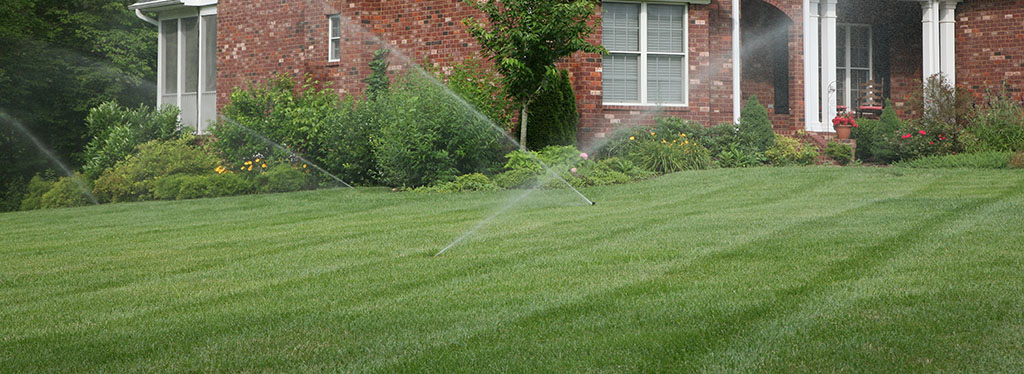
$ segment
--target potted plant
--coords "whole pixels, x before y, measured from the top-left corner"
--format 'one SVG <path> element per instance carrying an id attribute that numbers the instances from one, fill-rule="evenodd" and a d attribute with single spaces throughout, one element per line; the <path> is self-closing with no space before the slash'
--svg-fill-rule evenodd
<path id="1" fill-rule="evenodd" d="M 850 139 L 852 128 L 858 127 L 854 118 L 849 113 L 845 113 L 836 117 L 832 120 L 838 139 Z"/>

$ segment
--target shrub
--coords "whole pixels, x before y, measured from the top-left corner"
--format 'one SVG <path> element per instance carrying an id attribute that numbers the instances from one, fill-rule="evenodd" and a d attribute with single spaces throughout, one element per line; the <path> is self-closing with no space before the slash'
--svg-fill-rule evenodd
<path id="1" fill-rule="evenodd" d="M 113 102 L 106 102 L 91 109 L 85 120 L 91 140 L 86 146 L 83 157 L 86 164 L 81 169 L 88 179 L 95 179 L 105 170 L 113 166 L 119 161 L 124 160 L 138 145 L 151 140 L 170 140 L 180 136 L 181 130 L 177 118 L 180 112 L 176 107 L 170 105 L 155 111 L 143 105 L 136 109 L 124 108 Z"/>
<path id="2" fill-rule="evenodd" d="M 256 183 L 257 187 L 260 192 L 287 192 L 296 191 L 304 189 L 312 189 L 315 185 L 307 173 L 300 169 L 288 164 L 277 164 L 265 172 L 260 174 L 256 179 Z"/>
<path id="3" fill-rule="evenodd" d="M 825 155 L 837 162 L 840 165 L 848 165 L 852 160 L 853 154 L 852 156 L 853 151 L 851 146 L 847 144 L 832 141 L 827 144 L 824 151 Z"/>
<path id="4" fill-rule="evenodd" d="M 380 125 L 380 135 L 372 140 L 373 153 L 378 163 L 384 181 L 394 186 L 421 186 L 453 180 L 458 175 L 492 171 L 498 168 L 503 148 L 499 140 L 501 136 L 486 120 L 479 117 L 441 87 L 434 85 L 425 78 L 410 75 L 401 83 L 401 87 L 376 100 L 382 104 L 377 114 Z"/>
<path id="5" fill-rule="evenodd" d="M 596 186 L 627 183 L 631 181 L 647 178 L 654 174 L 636 166 L 631 161 L 621 158 L 613 157 L 594 162 L 585 162 L 579 167 L 575 176 L 582 180 L 584 185 Z"/>
<path id="6" fill-rule="evenodd" d="M 1015 153 L 1014 153 L 1009 162 L 1008 167 L 1016 169 L 1024 168 L 1024 151 L 1020 151 Z"/>
<path id="7" fill-rule="evenodd" d="M 0 212 L 13 211 L 20 209 L 22 201 L 28 190 L 28 183 L 23 176 L 11 176 L 11 179 L 4 184 L 0 190 L 2 194 L 0 202 Z"/>
<path id="8" fill-rule="evenodd" d="M 773 145 L 763 153 L 770 164 L 777 166 L 804 165 L 809 165 L 814 164 L 819 154 L 817 150 L 814 146 L 804 143 L 797 139 L 791 138 L 781 135 L 775 135 L 775 140 Z"/>
<path id="9" fill-rule="evenodd" d="M 776 138 L 766 109 L 757 100 L 756 96 L 751 96 L 741 111 L 740 123 L 737 132 L 741 145 L 747 146 L 756 151 L 763 152 L 773 145 Z"/>
<path id="10" fill-rule="evenodd" d="M 85 179 L 79 173 L 69 177 L 62 177 L 55 182 L 50 189 L 41 196 L 40 200 L 40 208 L 44 209 L 70 207 L 83 206 L 88 205 L 89 201 L 86 195 L 88 192 L 88 186 L 84 185 Z"/>
<path id="11" fill-rule="evenodd" d="M 951 130 L 944 127 L 940 123 L 917 120 L 913 120 L 906 123 L 889 141 L 890 146 L 899 160 L 909 160 L 928 156 L 954 154 L 962 152 L 961 144 L 955 139 L 956 135 L 947 131 Z"/>
<path id="12" fill-rule="evenodd" d="M 665 139 L 638 140 L 626 158 L 645 169 L 656 173 L 663 174 L 686 170 L 708 169 L 711 165 L 711 157 L 707 149 L 700 145 L 686 140 L 681 141 L 675 140 L 669 142 Z"/>
<path id="13" fill-rule="evenodd" d="M 258 154 L 277 162 L 286 162 L 294 158 L 293 153 L 302 155 L 308 159 L 323 165 L 328 172 L 339 173 L 344 169 L 339 165 L 350 160 L 337 155 L 338 148 L 344 146 L 345 132 L 351 112 L 350 108 L 342 105 L 337 95 L 329 89 L 318 89 L 319 82 L 307 77 L 305 82 L 297 91 L 295 82 L 291 77 L 282 75 L 244 90 L 237 89 L 230 95 L 230 102 L 222 109 L 225 119 L 217 123 L 211 130 L 215 140 L 212 145 L 221 157 L 231 163 L 230 167 L 237 169 L 241 162 Z M 280 144 L 280 148 L 270 142 Z"/>
<path id="14" fill-rule="evenodd" d="M 855 154 L 856 159 L 865 160 L 872 160 L 871 148 L 874 141 L 874 131 L 877 129 L 879 121 L 874 119 L 860 118 L 862 119 L 857 119 L 858 127 L 852 128 L 851 137 L 857 141 L 856 156 Z"/>
<path id="15" fill-rule="evenodd" d="M 172 141 L 151 141 L 138 146 L 137 152 L 126 159 L 119 162 L 112 168 L 105 171 L 95 182 L 94 195 L 103 202 L 112 202 L 150 200 L 154 198 L 153 193 L 158 178 L 178 174 L 212 174 L 219 163 L 218 159 L 210 152 L 203 148 L 192 145 L 193 137 L 185 137 Z"/>
<path id="16" fill-rule="evenodd" d="M 967 128 L 964 141 L 966 151 L 971 152 L 998 151 L 1024 151 L 1024 108 L 1004 91 L 988 95 L 986 102 L 981 106 Z"/>
<path id="17" fill-rule="evenodd" d="M 897 115 L 891 101 L 887 100 L 879 120 L 876 124 L 869 124 L 870 130 L 867 129 L 863 130 L 869 141 L 867 145 L 858 143 L 858 154 L 860 148 L 864 147 L 869 150 L 871 157 L 875 160 L 884 163 L 889 163 L 900 158 L 893 146 L 894 142 L 901 136 L 900 130 L 904 125 Z M 857 142 L 861 142 L 860 137 Z"/>
<path id="18" fill-rule="evenodd" d="M 583 183 L 572 173 L 572 169 L 582 167 L 585 155 L 573 146 L 549 146 L 537 151 L 525 151 L 518 150 L 512 151 L 505 155 L 507 161 L 503 167 L 506 171 L 494 177 L 495 184 L 503 188 L 511 188 L 532 187 L 538 184 L 546 188 L 560 188 L 564 186 L 563 179 L 575 186 L 579 186 Z M 546 165 L 548 169 L 544 168 L 541 164 Z M 559 177 L 554 177 L 552 173 Z"/>
<path id="19" fill-rule="evenodd" d="M 160 178 L 156 181 L 154 191 L 154 198 L 159 199 L 176 200 L 240 195 L 253 192 L 254 185 L 241 175 L 230 173 L 221 174 L 201 175 L 174 175 Z"/>
<path id="20" fill-rule="evenodd" d="M 764 153 L 751 150 L 734 143 L 728 145 L 725 149 L 720 152 L 716 161 L 719 167 L 728 168 L 736 168 L 762 166 L 768 161 Z"/>
<path id="21" fill-rule="evenodd" d="M 494 176 L 493 180 L 496 185 L 501 188 L 525 188 L 532 187 L 537 181 L 540 172 L 528 169 L 511 169 Z"/>
<path id="22" fill-rule="evenodd" d="M 32 210 L 41 209 L 43 206 L 42 199 L 43 195 L 52 189 L 55 183 L 54 181 L 48 180 L 36 174 L 29 182 L 27 186 L 27 190 L 20 204 L 20 210 Z"/>
<path id="23" fill-rule="evenodd" d="M 366 85 L 364 92 L 366 99 L 372 101 L 389 90 L 390 84 L 387 74 L 387 70 L 389 65 L 388 58 L 390 54 L 389 49 L 380 49 L 375 51 L 369 64 L 372 73 L 363 81 Z"/>
<path id="24" fill-rule="evenodd" d="M 478 191 L 493 191 L 501 189 L 485 175 L 478 173 L 473 173 L 457 177 L 454 181 L 442 183 L 434 186 L 417 188 L 416 191 L 425 192 L 455 192 Z"/>
<path id="25" fill-rule="evenodd" d="M 1011 152 L 989 151 L 978 153 L 930 156 L 906 161 L 901 161 L 893 166 L 913 168 L 971 168 L 1002 169 L 1008 167 L 1014 154 Z"/>
<path id="26" fill-rule="evenodd" d="M 529 106 L 527 140 L 528 149 L 537 149 L 552 145 L 574 145 L 576 141 L 576 133 L 579 116 L 576 105 L 575 96 L 572 85 L 566 70 L 559 70 L 544 86 Z"/>

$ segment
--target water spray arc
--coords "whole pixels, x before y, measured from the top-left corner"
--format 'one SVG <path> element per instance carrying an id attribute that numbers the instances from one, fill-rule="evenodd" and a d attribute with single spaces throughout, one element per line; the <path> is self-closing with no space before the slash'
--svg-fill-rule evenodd
<path id="1" fill-rule="evenodd" d="M 16 119 L 7 114 L 4 110 L 0 109 L 0 121 L 9 125 L 29 139 L 36 148 L 54 164 L 75 184 L 79 191 L 84 196 L 94 205 L 99 205 L 98 201 L 84 182 L 81 177 L 77 175 L 48 148 L 24 126 Z"/>
<path id="2" fill-rule="evenodd" d="M 355 188 L 335 175 L 329 172 L 286 147 L 275 142 L 243 125 L 232 119 L 225 116 L 221 116 L 222 120 L 226 121 L 232 125 L 237 126 L 252 135 L 258 138 L 262 141 L 282 151 L 287 152 L 290 156 L 298 159 L 318 170 L 348 188 Z"/>

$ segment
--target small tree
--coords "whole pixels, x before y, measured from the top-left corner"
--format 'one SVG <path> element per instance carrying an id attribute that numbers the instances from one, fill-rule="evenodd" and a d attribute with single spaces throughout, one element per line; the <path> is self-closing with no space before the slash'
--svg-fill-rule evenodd
<path id="1" fill-rule="evenodd" d="M 390 53 L 390 49 L 379 49 L 374 52 L 374 56 L 369 64 L 372 72 L 363 82 L 367 84 L 365 91 L 365 97 L 369 100 L 376 100 L 377 97 L 388 91 L 390 84 L 387 74 L 387 70 L 389 66 L 388 58 Z"/>
<path id="2" fill-rule="evenodd" d="M 555 65 L 556 61 L 578 51 L 590 53 L 607 53 L 603 47 L 590 43 L 585 39 L 595 30 L 591 20 L 595 13 L 595 0 L 462 0 L 468 5 L 478 10 L 487 17 L 487 23 L 468 16 L 464 21 L 469 33 L 480 43 L 482 49 L 491 59 L 502 76 L 506 94 L 520 106 L 520 144 L 525 150 L 526 144 L 529 105 L 548 81 L 553 80 L 559 73 Z"/>
<path id="3" fill-rule="evenodd" d="M 741 110 L 740 122 L 738 128 L 738 134 L 742 143 L 754 150 L 759 152 L 763 152 L 775 143 L 775 135 L 766 109 L 757 100 L 756 96 L 751 96 Z"/>
<path id="4" fill-rule="evenodd" d="M 576 135 L 579 113 L 578 115 L 573 89 L 567 71 L 560 69 L 560 74 L 544 88 L 536 98 L 536 103 L 529 108 L 529 117 L 533 119 L 532 130 L 527 137 L 527 142 L 533 147 L 539 149 L 551 145 L 574 145 L 576 141 Z"/>

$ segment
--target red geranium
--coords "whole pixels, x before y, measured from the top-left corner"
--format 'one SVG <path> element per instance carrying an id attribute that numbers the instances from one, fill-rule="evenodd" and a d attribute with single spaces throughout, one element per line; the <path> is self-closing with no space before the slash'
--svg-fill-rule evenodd
<path id="1" fill-rule="evenodd" d="M 857 123 L 856 123 L 855 119 L 848 114 L 844 114 L 834 118 L 832 121 L 834 127 L 845 126 L 858 127 Z"/>

